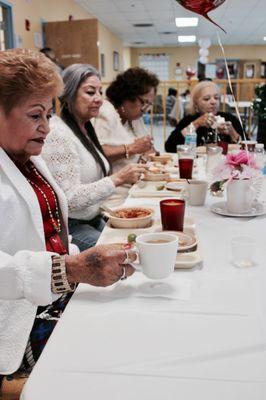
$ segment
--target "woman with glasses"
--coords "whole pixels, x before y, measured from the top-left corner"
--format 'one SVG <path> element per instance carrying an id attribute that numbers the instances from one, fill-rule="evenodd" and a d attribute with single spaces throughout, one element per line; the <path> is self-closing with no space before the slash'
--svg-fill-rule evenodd
<path id="1" fill-rule="evenodd" d="M 153 144 L 151 136 L 147 134 L 142 117 L 144 113 L 149 111 L 153 104 L 159 82 L 156 75 L 136 66 L 135 68 L 130 68 L 124 72 L 119 74 L 106 90 L 107 101 L 105 99 L 97 117 L 93 123 L 99 140 L 108 159 L 112 162 L 113 170 L 116 171 L 130 162 L 137 162 L 141 154 L 151 151 L 153 148 Z"/>

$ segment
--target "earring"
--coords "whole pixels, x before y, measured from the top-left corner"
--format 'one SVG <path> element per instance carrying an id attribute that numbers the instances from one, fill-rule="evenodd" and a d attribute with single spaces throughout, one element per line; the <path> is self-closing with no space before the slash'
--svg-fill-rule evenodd
<path id="1" fill-rule="evenodd" d="M 120 106 L 122 107 L 120 107 L 123 114 L 125 114 L 125 109 L 123 105 Z"/>

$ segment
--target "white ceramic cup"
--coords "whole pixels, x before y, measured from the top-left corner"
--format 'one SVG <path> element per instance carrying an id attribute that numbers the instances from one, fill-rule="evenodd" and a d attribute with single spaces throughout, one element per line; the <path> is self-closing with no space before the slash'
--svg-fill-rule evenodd
<path id="1" fill-rule="evenodd" d="M 137 252 L 139 257 L 139 264 L 132 263 L 133 267 L 143 272 L 148 277 L 152 279 L 162 279 L 168 277 L 174 270 L 176 260 L 178 245 L 178 237 L 173 234 L 160 232 L 158 233 L 147 233 L 137 236 L 136 243 Z"/>
<path id="2" fill-rule="evenodd" d="M 186 184 L 185 191 L 185 196 L 187 200 L 189 205 L 194 206 L 200 206 L 204 205 L 205 202 L 208 185 L 207 181 L 199 180 L 192 180 L 188 180 Z"/>
<path id="3" fill-rule="evenodd" d="M 227 210 L 232 213 L 249 213 L 252 209 L 252 205 L 256 197 L 257 192 L 251 179 L 242 179 L 238 180 L 233 180 L 227 183 L 226 194 L 227 199 L 226 204 Z"/>

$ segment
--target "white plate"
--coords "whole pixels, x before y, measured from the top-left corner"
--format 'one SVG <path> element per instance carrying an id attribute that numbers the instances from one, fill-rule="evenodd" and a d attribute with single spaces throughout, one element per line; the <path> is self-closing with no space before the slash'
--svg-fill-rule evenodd
<path id="1" fill-rule="evenodd" d="M 134 184 L 129 191 L 130 198 L 131 197 L 137 198 L 140 197 L 178 197 L 180 196 L 180 192 L 175 191 L 171 190 L 167 190 L 165 187 L 163 190 L 157 190 L 156 188 L 163 185 L 165 186 L 167 182 L 163 181 L 153 182 L 149 181 L 145 181 L 145 182 L 141 181 L 139 185 L 139 183 Z"/>
<path id="2" fill-rule="evenodd" d="M 232 213 L 227 210 L 225 201 L 221 202 L 219 202 L 212 205 L 211 207 L 211 211 L 217 214 L 225 216 L 234 217 L 253 217 L 262 215 L 266 213 L 266 209 L 263 203 L 259 202 L 253 204 L 251 211 L 248 213 Z"/>

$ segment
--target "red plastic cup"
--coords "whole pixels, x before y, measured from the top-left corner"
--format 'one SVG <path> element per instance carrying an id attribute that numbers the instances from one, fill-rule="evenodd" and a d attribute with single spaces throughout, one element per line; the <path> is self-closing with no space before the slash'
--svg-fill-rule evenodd
<path id="1" fill-rule="evenodd" d="M 180 157 L 178 161 L 179 161 L 179 174 L 181 179 L 192 179 L 193 163 L 193 158 L 182 158 Z"/>
<path id="2" fill-rule="evenodd" d="M 184 223 L 185 206 L 185 202 L 184 200 L 176 199 L 165 199 L 161 201 L 160 202 L 160 206 L 161 218 L 162 226 L 163 230 L 182 231 L 183 231 Z"/>
<path id="3" fill-rule="evenodd" d="M 226 155 L 228 152 L 228 142 L 223 141 L 219 141 L 218 144 L 218 146 L 222 148 L 222 154 Z"/>

